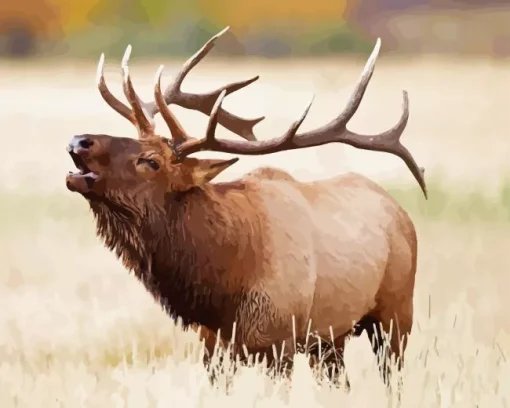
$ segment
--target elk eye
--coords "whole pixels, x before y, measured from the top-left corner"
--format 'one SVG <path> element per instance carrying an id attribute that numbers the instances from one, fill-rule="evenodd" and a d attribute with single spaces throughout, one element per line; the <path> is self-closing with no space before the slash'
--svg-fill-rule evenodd
<path id="1" fill-rule="evenodd" d="M 154 171 L 159 170 L 160 166 L 159 165 L 156 161 L 151 159 L 139 158 L 137 164 L 145 163 L 149 165 Z"/>
<path id="2" fill-rule="evenodd" d="M 154 160 L 148 160 L 147 162 L 152 169 L 154 170 L 158 170 L 160 167 L 158 163 Z"/>

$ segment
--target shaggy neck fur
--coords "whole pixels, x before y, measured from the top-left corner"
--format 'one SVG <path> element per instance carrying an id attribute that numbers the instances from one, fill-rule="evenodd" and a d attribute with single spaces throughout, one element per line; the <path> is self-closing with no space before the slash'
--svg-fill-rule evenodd
<path id="1" fill-rule="evenodd" d="M 133 271 L 155 298 L 174 319 L 180 316 L 185 326 L 195 322 L 214 330 L 222 329 L 222 334 L 229 336 L 238 306 L 248 294 L 246 289 L 251 277 L 240 267 L 243 260 L 256 267 L 255 247 L 260 245 L 252 239 L 260 234 L 252 233 L 261 227 L 255 224 L 248 218 L 250 203 L 238 185 L 209 185 L 204 189 L 196 188 L 185 193 L 171 194 L 167 197 L 165 208 L 155 206 L 149 202 L 137 203 L 122 195 L 100 200 L 91 200 L 90 204 L 97 222 L 97 233 L 103 240 L 106 246 L 120 258 L 126 268 Z"/>

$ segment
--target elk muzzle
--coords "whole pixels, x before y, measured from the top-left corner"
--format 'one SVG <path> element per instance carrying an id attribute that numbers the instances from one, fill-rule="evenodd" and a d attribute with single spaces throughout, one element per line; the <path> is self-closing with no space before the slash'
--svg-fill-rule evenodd
<path id="1" fill-rule="evenodd" d="M 66 178 L 66 186 L 70 191 L 77 192 L 84 194 L 91 192 L 95 182 L 99 177 L 97 173 L 91 170 L 87 164 L 87 160 L 90 156 L 90 148 L 94 145 L 94 141 L 82 135 L 74 136 L 67 147 L 67 150 L 79 172 L 69 172 Z"/>

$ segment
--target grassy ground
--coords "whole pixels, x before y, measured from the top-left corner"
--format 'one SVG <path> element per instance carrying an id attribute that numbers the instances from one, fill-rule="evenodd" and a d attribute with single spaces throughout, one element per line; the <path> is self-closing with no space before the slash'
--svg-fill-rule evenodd
<path id="1" fill-rule="evenodd" d="M 94 89 L 94 63 L 43 66 L 0 66 L 2 145 L 0 205 L 1 226 L 0 231 L 0 407 L 103 406 L 215 406 L 278 406 L 304 404 L 308 406 L 393 406 L 397 402 L 381 385 L 366 336 L 350 341 L 345 354 L 352 388 L 351 393 L 316 385 L 304 359 L 300 357 L 292 381 L 265 376 L 256 368 L 243 369 L 234 379 L 231 395 L 226 397 L 225 389 L 211 389 L 199 360 L 197 337 L 174 326 L 139 284 L 94 237 L 92 218 L 83 199 L 66 191 L 62 181 L 71 164 L 63 148 L 74 133 L 95 132 L 135 135 L 126 122 L 112 113 Z M 382 182 L 412 215 L 418 230 L 420 249 L 415 303 L 416 321 L 406 357 L 402 406 L 507 406 L 510 391 L 505 391 L 510 373 L 510 321 L 506 288 L 510 286 L 508 243 L 510 239 L 509 134 L 508 99 L 510 66 L 483 61 L 445 61 L 427 58 L 407 62 L 382 59 L 379 63 L 366 99 L 351 127 L 360 131 L 374 132 L 391 126 L 398 116 L 401 88 L 410 91 L 411 117 L 404 141 L 427 171 L 431 199 L 426 202 L 402 162 L 382 154 L 362 152 L 346 147 L 331 147 L 259 158 L 244 158 L 224 177 L 231 178 L 260 165 L 277 165 L 304 179 L 322 177 L 353 169 Z M 304 128 L 312 128 L 333 116 L 345 102 L 362 66 L 362 61 L 327 61 L 286 64 L 253 61 L 230 66 L 218 62 L 198 71 L 188 89 L 208 87 L 261 72 L 261 82 L 228 101 L 227 107 L 246 116 L 268 115 L 258 131 L 262 138 L 279 133 L 297 117 L 313 91 L 318 97 Z M 132 69 L 136 85 L 147 98 L 157 63 L 137 63 L 134 56 Z M 206 122 L 197 114 L 176 110 L 193 132 L 202 132 Z M 111 66 L 107 74 L 114 90 L 119 91 L 119 76 L 113 76 Z"/>

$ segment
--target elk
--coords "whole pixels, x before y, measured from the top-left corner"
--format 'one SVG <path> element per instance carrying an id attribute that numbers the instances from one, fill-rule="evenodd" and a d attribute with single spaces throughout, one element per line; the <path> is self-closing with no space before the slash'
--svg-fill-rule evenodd
<path id="1" fill-rule="evenodd" d="M 281 137 L 260 141 L 255 136 L 252 128 L 264 118 L 249 119 L 238 117 L 221 107 L 225 96 L 255 82 L 259 77 L 226 85 L 209 93 L 197 94 L 183 92 L 180 86 L 187 75 L 209 52 L 228 27 L 211 39 L 185 63 L 171 84 L 162 92 L 161 85 L 162 65 L 155 75 L 154 102 L 146 103 L 135 92 L 129 73 L 128 62 L 132 48 L 128 46 L 122 62 L 123 90 L 130 107 L 117 99 L 108 89 L 103 75 L 104 53 L 98 63 L 98 89 L 108 105 L 134 125 L 139 139 L 101 134 L 80 134 L 72 138 L 67 149 L 78 171 L 66 177 L 67 188 L 82 195 L 88 202 L 95 219 L 98 237 L 144 285 L 171 318 L 180 318 L 184 327 L 198 327 L 208 355 L 212 353 L 217 342 L 234 344 L 236 348 L 273 359 L 273 346 L 284 349 L 284 355 L 293 355 L 295 343 L 306 344 L 308 333 L 313 332 L 325 339 L 333 334 L 333 346 L 341 358 L 346 337 L 367 332 L 376 353 L 381 350 L 383 334 L 392 335 L 388 348 L 402 366 L 403 355 L 413 323 L 413 295 L 417 262 L 417 238 L 413 222 L 403 208 L 380 186 L 362 175 L 351 173 L 312 182 L 301 182 L 281 169 L 262 167 L 230 182 L 213 182 L 214 178 L 236 163 L 239 159 L 200 159 L 189 156 L 201 150 L 242 155 L 262 155 L 338 142 L 362 149 L 395 154 L 406 163 L 427 197 L 424 175 L 411 154 L 400 142 L 409 114 L 407 93 L 403 91 L 403 109 L 398 123 L 391 129 L 376 135 L 360 135 L 348 129 L 347 124 L 358 108 L 373 73 L 381 42 L 379 38 L 344 111 L 323 127 L 306 132 L 298 132 L 312 103 Z M 210 116 L 204 138 L 190 136 L 168 107 L 171 103 Z M 154 116 L 160 112 L 170 131 L 171 138 L 156 134 Z M 239 140 L 218 139 L 214 136 L 218 123 L 243 139 Z"/>

